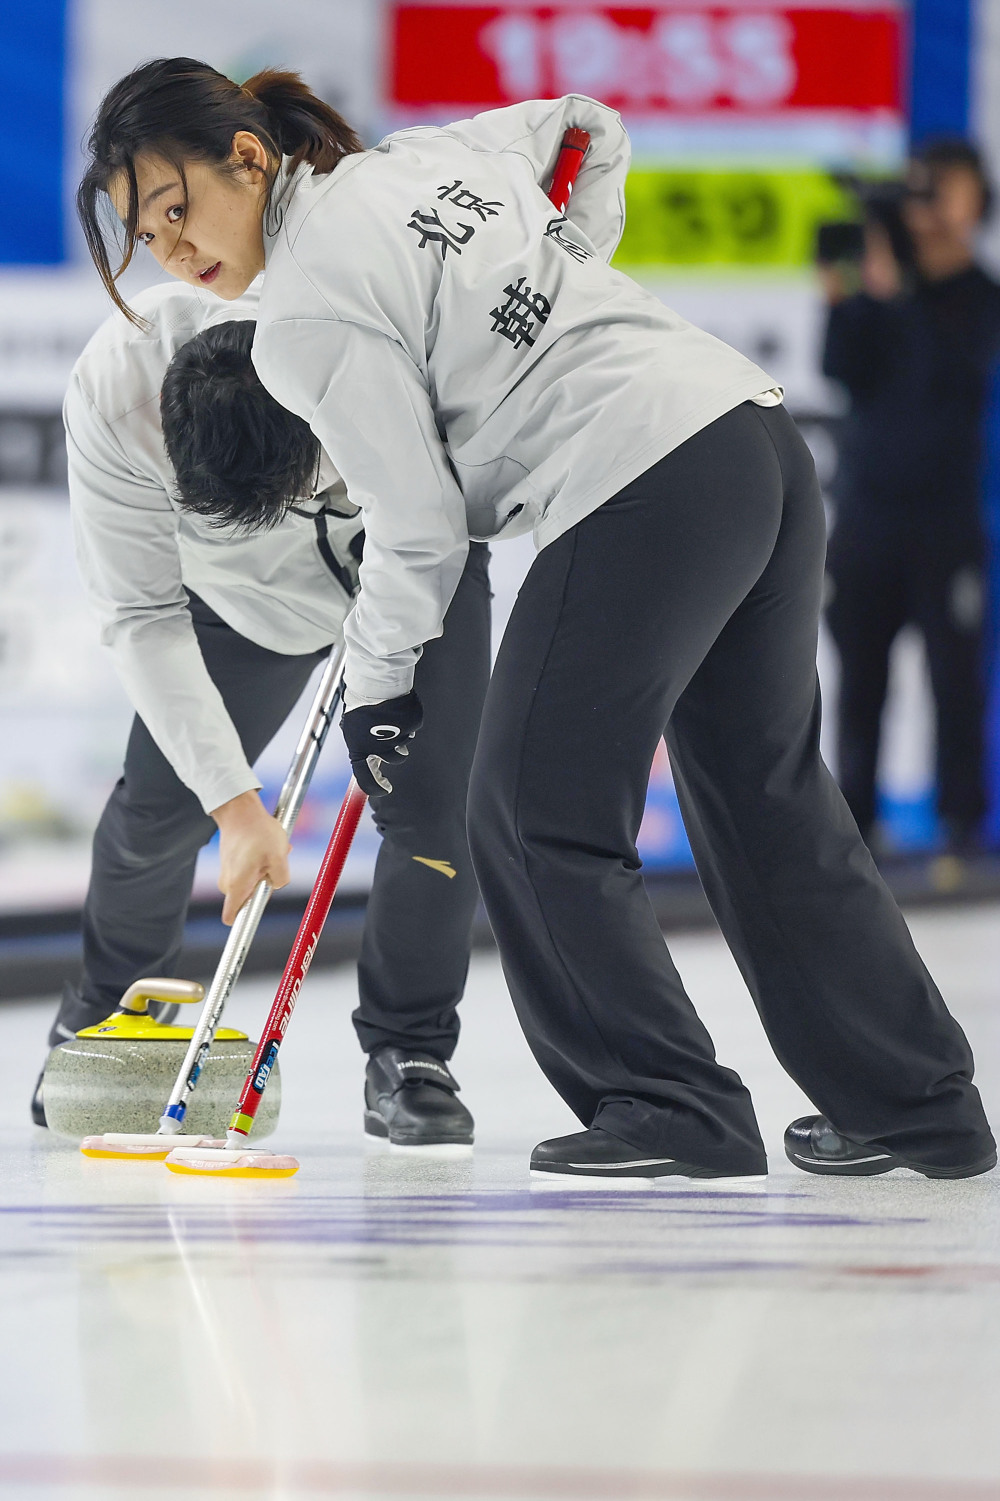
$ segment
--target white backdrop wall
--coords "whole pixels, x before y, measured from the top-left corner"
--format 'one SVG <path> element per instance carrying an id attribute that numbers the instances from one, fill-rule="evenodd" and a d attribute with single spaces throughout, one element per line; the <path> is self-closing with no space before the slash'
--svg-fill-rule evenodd
<path id="1" fill-rule="evenodd" d="M 67 236 L 72 258 L 64 268 L 0 270 L 0 473 L 16 480 L 22 463 L 25 483 L 0 486 L 0 757 L 0 910 L 76 904 L 84 890 L 89 832 L 119 768 L 129 717 L 127 704 L 98 645 L 75 579 L 64 492 L 47 472 L 48 487 L 39 486 L 38 430 L 27 418 L 57 411 L 72 360 L 107 311 L 104 293 L 84 259 L 70 201 L 88 123 L 104 90 L 141 59 L 181 53 L 201 57 L 239 78 L 268 63 L 296 67 L 373 141 L 401 112 L 387 97 L 386 44 L 388 4 L 377 0 L 220 0 L 173 0 L 167 5 L 121 0 L 70 0 L 67 95 Z M 821 309 L 811 274 L 806 267 L 643 267 L 635 271 L 665 301 L 765 364 L 786 385 L 791 410 L 808 416 L 835 411 L 837 398 L 817 372 Z M 884 782 L 900 804 L 919 802 L 930 781 L 932 739 L 918 643 L 909 636 L 900 641 L 884 763 Z M 977 56 L 977 115 L 988 141 L 1000 141 L 1000 6 L 983 0 Z M 315 797 L 303 817 L 296 880 L 309 881 L 345 772 L 339 745 L 333 736 Z M 655 861 L 682 858 L 683 841 L 664 757 L 656 768 L 645 834 L 645 853 Z M 664 146 L 647 124 L 643 126 L 643 166 L 655 165 L 669 149 L 671 165 L 719 164 L 720 136 L 688 131 Z M 495 561 L 497 620 L 502 623 L 531 554 L 524 545 L 506 544 Z M 775 166 L 775 140 L 784 140 L 784 163 L 802 164 L 805 137 L 788 129 L 742 158 L 730 125 L 726 164 Z M 280 779 L 295 733 L 294 719 L 261 761 L 269 792 Z M 370 833 L 362 842 L 352 879 L 365 882 L 376 847 Z M 812 422 L 806 426 L 822 469 L 829 466 L 829 442 Z M 899 130 L 879 136 L 882 166 L 899 149 Z M 825 645 L 820 662 L 829 700 L 836 670 Z M 199 878 L 201 890 L 212 889 L 212 854 L 207 855 Z M 136 268 L 133 287 L 151 275 L 149 266 Z M 563 0 L 560 11 L 594 10 Z"/>

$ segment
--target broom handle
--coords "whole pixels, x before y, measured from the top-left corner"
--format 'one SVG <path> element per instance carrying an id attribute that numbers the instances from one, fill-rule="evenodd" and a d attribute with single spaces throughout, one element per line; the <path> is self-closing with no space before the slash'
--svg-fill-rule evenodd
<path id="1" fill-rule="evenodd" d="M 238 1145 L 251 1129 L 269 1076 L 274 1066 L 302 985 L 313 958 L 337 888 L 367 797 L 352 775 L 314 886 L 227 1133 L 230 1145 Z"/>
<path id="2" fill-rule="evenodd" d="M 565 213 L 575 181 L 582 164 L 591 139 L 587 131 L 577 128 L 570 128 L 564 133 L 548 194 L 551 201 L 560 213 Z"/>
<path id="3" fill-rule="evenodd" d="M 316 950 L 367 797 L 352 777 L 268 1018 L 226 1135 L 230 1146 L 236 1146 L 250 1133 L 269 1076 L 275 1063 L 306 974 Z M 548 194 L 558 212 L 564 213 L 590 141 L 588 132 L 573 127 L 564 134 Z"/>
<path id="4" fill-rule="evenodd" d="M 238 913 L 229 934 L 171 1094 L 161 1117 L 158 1134 L 175 1134 L 181 1129 L 189 1102 L 220 1023 L 226 1005 L 240 975 L 273 889 L 267 879 L 262 879 Z M 329 657 L 273 813 L 285 833 L 290 835 L 300 811 L 341 696 L 345 652 L 342 644 Z"/>

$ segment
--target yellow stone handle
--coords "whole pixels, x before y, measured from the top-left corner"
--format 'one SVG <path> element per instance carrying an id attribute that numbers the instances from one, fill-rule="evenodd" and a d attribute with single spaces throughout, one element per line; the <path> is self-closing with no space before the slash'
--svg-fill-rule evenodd
<path id="1" fill-rule="evenodd" d="M 137 980 L 126 990 L 119 1004 L 121 1010 L 142 1014 L 147 1011 L 147 1004 L 149 1000 L 171 1003 L 199 1003 L 204 999 L 205 989 L 199 982 L 170 978 L 151 977 Z"/>

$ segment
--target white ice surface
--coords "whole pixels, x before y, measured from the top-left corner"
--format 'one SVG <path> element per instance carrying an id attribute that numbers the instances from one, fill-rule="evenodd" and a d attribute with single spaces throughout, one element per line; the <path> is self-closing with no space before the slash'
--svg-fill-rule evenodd
<path id="1" fill-rule="evenodd" d="M 426 1498 L 473 1501 L 997 1501 L 1000 1482 L 1000 1176 L 937 1184 L 912 1176 L 833 1183 L 794 1173 L 781 1154 L 781 1130 L 807 1104 L 771 1058 L 735 968 L 714 935 L 673 940 L 676 961 L 727 1062 L 751 1085 L 773 1166 L 765 1196 L 674 1189 L 621 1193 L 528 1192 L 527 1155 L 536 1139 L 573 1128 L 572 1118 L 538 1073 L 515 1024 L 495 958 L 474 960 L 456 1069 L 479 1126 L 472 1162 L 422 1162 L 366 1148 L 360 1130 L 361 1061 L 350 1026 L 354 972 L 318 972 L 307 983 L 283 1055 L 284 1121 L 268 1145 L 302 1158 L 297 1178 L 264 1184 L 174 1178 L 159 1165 L 90 1162 L 28 1124 L 26 1107 L 51 1009 L 41 1002 L 3 1006 L 4 1076 L 0 1120 L 0 1496 L 35 1501 L 101 1501 L 150 1495 L 168 1501 Z M 1000 1118 L 1000 912 L 988 908 L 915 917 L 917 942 L 971 1037 L 987 1106 Z M 245 984 L 230 1016 L 252 1030 L 270 1001 L 271 983 Z"/>

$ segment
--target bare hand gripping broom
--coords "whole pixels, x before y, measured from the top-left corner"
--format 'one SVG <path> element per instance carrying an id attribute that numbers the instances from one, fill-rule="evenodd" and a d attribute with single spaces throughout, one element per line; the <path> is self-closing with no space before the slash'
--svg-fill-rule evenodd
<path id="1" fill-rule="evenodd" d="M 352 776 L 307 907 L 228 1130 L 226 1142 L 210 1146 L 183 1143 L 165 1157 L 169 1170 L 181 1174 L 261 1179 L 289 1177 L 299 1169 L 296 1158 L 249 1150 L 245 1144 L 328 914 L 367 797 Z M 548 194 L 559 213 L 564 212 L 591 138 L 587 132 L 570 128 L 563 138 Z"/>
<path id="2" fill-rule="evenodd" d="M 230 996 L 241 973 L 273 888 L 262 879 L 238 914 L 231 929 L 170 1096 L 165 1106 L 157 1133 L 106 1133 L 85 1138 L 80 1149 L 88 1157 L 163 1160 L 177 1144 L 197 1145 L 211 1138 L 181 1135 L 183 1121 Z M 274 816 L 287 834 L 292 833 L 342 694 L 344 649 L 342 645 L 330 653 L 315 694 L 310 712 L 276 803 Z M 183 982 L 148 980 L 131 987 L 122 1004 L 133 994 L 174 998 L 184 989 L 183 999 L 201 1000 L 201 986 L 183 986 Z"/>

